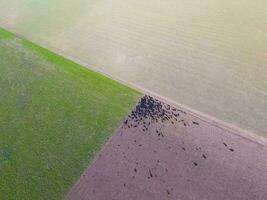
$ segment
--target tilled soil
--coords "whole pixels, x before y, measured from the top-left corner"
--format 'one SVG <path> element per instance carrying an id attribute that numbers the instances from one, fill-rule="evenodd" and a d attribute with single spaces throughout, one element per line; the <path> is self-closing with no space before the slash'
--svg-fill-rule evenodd
<path id="1" fill-rule="evenodd" d="M 195 117 L 181 109 L 176 108 L 149 96 L 144 96 L 136 107 L 111 139 L 107 143 L 94 162 L 81 177 L 66 198 L 68 200 L 160 200 L 168 199 L 178 200 L 215 200 L 238 199 L 260 200 L 267 199 L 267 150 L 266 145 L 240 135 Z"/>
<path id="2" fill-rule="evenodd" d="M 38 0 L 0 0 L 0 26 L 12 31 L 36 43 L 78 63 L 107 75 L 141 91 L 147 90 L 206 114 L 213 116 L 228 123 L 232 123 L 244 129 L 248 129 L 257 134 L 267 137 L 267 47 L 266 43 L 267 23 L 266 0 L 199 0 L 97 0 Z"/>

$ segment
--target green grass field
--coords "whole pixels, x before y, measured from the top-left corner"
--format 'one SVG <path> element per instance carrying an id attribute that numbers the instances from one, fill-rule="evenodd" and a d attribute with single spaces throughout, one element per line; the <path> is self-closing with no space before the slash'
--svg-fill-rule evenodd
<path id="1" fill-rule="evenodd" d="M 141 94 L 127 87 L 85 68 L 34 44 L 1 29 L 0 30 L 0 130 L 0 200 L 47 199 L 62 199 L 87 166 L 101 146 L 118 126 Z"/>

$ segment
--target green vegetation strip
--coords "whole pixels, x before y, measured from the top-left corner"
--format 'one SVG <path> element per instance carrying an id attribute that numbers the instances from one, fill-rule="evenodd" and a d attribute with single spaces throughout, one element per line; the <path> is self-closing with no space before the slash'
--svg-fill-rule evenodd
<path id="1" fill-rule="evenodd" d="M 128 112 L 134 105 L 141 94 L 129 88 L 53 53 L 30 42 L 4 30 L 0 28 L 0 199 L 50 199 L 62 199 L 100 149 L 102 145 L 119 125 Z"/>

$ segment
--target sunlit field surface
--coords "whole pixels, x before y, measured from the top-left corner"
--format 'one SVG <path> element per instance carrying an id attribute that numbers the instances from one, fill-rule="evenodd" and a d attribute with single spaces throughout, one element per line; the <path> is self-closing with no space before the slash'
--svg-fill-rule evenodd
<path id="1" fill-rule="evenodd" d="M 130 83 L 150 90 L 175 101 L 243 128 L 251 130 L 261 135 L 267 136 L 267 0 L 203 0 L 199 1 L 191 0 L 145 0 L 141 1 L 131 0 L 50 0 L 44 1 L 38 0 L 0 0 L 0 25 L 12 30 L 37 43 L 47 47 L 88 66 Z"/>

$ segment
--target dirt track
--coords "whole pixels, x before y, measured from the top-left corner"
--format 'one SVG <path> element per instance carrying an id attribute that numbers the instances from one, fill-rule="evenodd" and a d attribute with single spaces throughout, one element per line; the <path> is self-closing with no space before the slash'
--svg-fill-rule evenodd
<path id="1" fill-rule="evenodd" d="M 210 200 L 242 199 L 257 200 L 267 199 L 267 154 L 266 141 L 260 143 L 233 132 L 215 126 L 178 109 L 147 96 L 145 96 L 125 121 L 121 127 L 107 143 L 94 162 L 82 176 L 66 198 L 68 200 L 137 200 L 162 200 L 166 199 L 181 200 L 205 199 Z"/>

